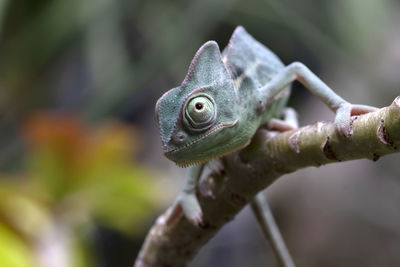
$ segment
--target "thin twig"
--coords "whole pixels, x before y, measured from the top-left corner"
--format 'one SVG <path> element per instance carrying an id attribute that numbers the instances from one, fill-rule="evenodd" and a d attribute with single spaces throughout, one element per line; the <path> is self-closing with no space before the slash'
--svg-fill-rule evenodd
<path id="1" fill-rule="evenodd" d="M 251 206 L 257 220 L 261 228 L 265 238 L 272 248 L 274 254 L 278 261 L 280 266 L 285 267 L 295 267 L 294 262 L 288 250 L 284 240 L 282 236 L 278 226 L 275 220 L 271 209 L 267 199 L 261 190 L 254 198 L 251 202 Z M 298 121 L 297 114 L 295 110 L 291 108 L 286 108 L 283 113 L 283 121 L 280 122 L 281 126 L 280 130 L 283 131 L 298 129 Z M 268 128 L 271 125 L 267 125 L 267 130 Z"/>
<path id="2" fill-rule="evenodd" d="M 294 262 L 288 250 L 284 240 L 276 223 L 268 202 L 265 197 L 263 192 L 259 192 L 256 196 L 252 201 L 251 204 L 252 209 L 262 229 L 262 231 L 265 237 L 269 242 L 278 261 L 282 267 L 295 267 Z"/>

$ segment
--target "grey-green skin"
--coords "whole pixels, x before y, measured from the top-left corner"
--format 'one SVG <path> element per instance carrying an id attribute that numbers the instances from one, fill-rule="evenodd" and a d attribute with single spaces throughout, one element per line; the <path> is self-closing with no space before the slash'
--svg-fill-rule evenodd
<path id="1" fill-rule="evenodd" d="M 180 166 L 196 165 L 189 171 L 186 185 L 175 206 L 181 205 L 185 215 L 194 225 L 201 223 L 202 212 L 195 195 L 195 189 L 205 163 L 211 159 L 222 156 L 242 148 L 248 144 L 258 128 L 272 118 L 279 117 L 285 106 L 290 93 L 290 83 L 297 80 L 323 101 L 330 109 L 336 113 L 335 122 L 340 133 L 345 136 L 351 135 L 350 118 L 352 113 L 366 113 L 376 109 L 368 106 L 350 104 L 335 93 L 303 64 L 296 62 L 286 66 L 281 61 L 275 54 L 248 34 L 243 27 L 239 26 L 235 30 L 227 46 L 221 54 L 217 43 L 213 41 L 208 41 L 198 50 L 191 63 L 187 74 L 181 85 L 168 91 L 156 102 L 156 113 L 164 152 L 166 156 Z"/>

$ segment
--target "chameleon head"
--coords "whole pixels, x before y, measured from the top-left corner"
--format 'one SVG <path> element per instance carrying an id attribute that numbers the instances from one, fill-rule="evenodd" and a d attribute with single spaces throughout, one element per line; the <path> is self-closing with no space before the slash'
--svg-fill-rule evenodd
<path id="1" fill-rule="evenodd" d="M 222 61 L 221 54 L 217 44 L 213 41 L 209 41 L 199 49 L 192 61 L 185 79 L 181 85 L 168 91 L 156 102 L 156 115 L 160 130 L 161 138 L 165 155 L 179 165 L 184 166 L 205 162 L 215 157 L 222 156 L 243 146 L 241 139 L 233 138 L 237 133 L 240 125 L 239 120 L 238 97 L 231 77 Z"/>

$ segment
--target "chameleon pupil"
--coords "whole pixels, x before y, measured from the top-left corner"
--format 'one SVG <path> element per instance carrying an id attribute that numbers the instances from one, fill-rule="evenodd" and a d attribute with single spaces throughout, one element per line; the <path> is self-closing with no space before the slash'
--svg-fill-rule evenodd
<path id="1" fill-rule="evenodd" d="M 196 103 L 195 107 L 196 107 L 197 110 L 201 110 L 203 108 L 203 104 L 201 103 Z"/>

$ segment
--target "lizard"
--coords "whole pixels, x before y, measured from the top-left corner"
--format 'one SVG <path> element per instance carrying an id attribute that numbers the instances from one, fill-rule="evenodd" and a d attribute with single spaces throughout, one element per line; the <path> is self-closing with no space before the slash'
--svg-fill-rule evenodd
<path id="1" fill-rule="evenodd" d="M 221 53 L 218 44 L 214 41 L 209 41 L 203 44 L 196 53 L 190 64 L 187 74 L 180 86 L 170 89 L 159 98 L 155 106 L 156 120 L 158 124 L 164 153 L 166 157 L 182 167 L 192 166 L 188 172 L 185 186 L 175 202 L 174 209 L 181 207 L 185 217 L 194 225 L 202 225 L 202 211 L 196 196 L 196 186 L 206 163 L 211 160 L 228 154 L 246 147 L 257 130 L 268 122 L 280 117 L 286 106 L 291 90 L 291 83 L 297 80 L 327 105 L 335 114 L 334 122 L 337 130 L 341 135 L 347 137 L 352 136 L 350 123 L 352 114 L 361 114 L 375 111 L 376 108 L 364 105 L 352 104 L 338 95 L 306 66 L 300 62 L 296 62 L 286 65 L 268 48 L 252 37 L 242 26 L 238 26 L 234 31 L 228 44 Z M 291 126 L 277 123 L 287 129 Z"/>

